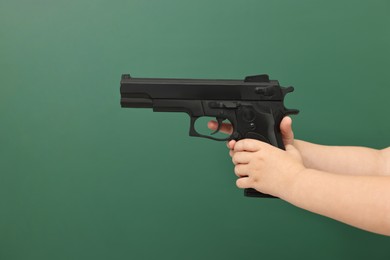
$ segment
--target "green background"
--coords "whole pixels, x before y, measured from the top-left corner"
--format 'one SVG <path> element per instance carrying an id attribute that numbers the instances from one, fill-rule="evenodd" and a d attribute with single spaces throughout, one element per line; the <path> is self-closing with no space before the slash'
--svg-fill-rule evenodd
<path id="1" fill-rule="evenodd" d="M 299 259 L 390 259 L 390 238 L 366 232 L 300 209 L 280 200 L 256 199 L 245 198 L 236 186 L 233 166 L 224 143 L 188 136 L 189 118 L 185 113 L 155 113 L 146 109 L 121 109 L 119 103 L 119 81 L 122 73 L 129 73 L 135 77 L 155 77 L 240 79 L 248 75 L 267 73 L 284 86 L 293 85 L 296 90 L 286 98 L 286 107 L 300 109 L 301 113 L 294 117 L 294 130 L 297 138 L 323 144 L 358 145 L 380 148 L 388 146 L 390 123 L 388 119 L 390 51 L 390 2 L 384 1 L 208 1 L 204 0 L 132 1 L 22 1 L 0 0 L 0 259 Z"/>

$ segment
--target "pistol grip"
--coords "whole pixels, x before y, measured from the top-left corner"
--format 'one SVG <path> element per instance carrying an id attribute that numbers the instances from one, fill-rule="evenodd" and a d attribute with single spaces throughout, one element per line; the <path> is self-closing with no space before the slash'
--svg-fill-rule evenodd
<path id="1" fill-rule="evenodd" d="M 268 194 L 267 194 L 259 192 L 256 190 L 252 188 L 248 188 L 244 189 L 244 196 L 249 197 L 272 198 L 279 198 Z"/>
<path id="2" fill-rule="evenodd" d="M 281 134 L 279 128 L 274 128 L 275 125 L 279 126 L 280 124 L 281 118 L 275 119 L 273 115 L 267 115 L 260 113 L 257 116 L 261 118 L 262 124 L 260 125 L 267 125 L 272 127 L 266 129 L 262 129 L 258 132 L 254 131 L 246 132 L 244 138 L 256 139 L 257 140 L 268 143 L 277 147 L 284 150 L 284 146 L 282 140 Z M 244 189 L 244 196 L 248 197 L 265 198 L 278 198 L 268 194 L 262 193 L 252 188 Z M 259 122 L 256 123 L 259 124 Z"/>

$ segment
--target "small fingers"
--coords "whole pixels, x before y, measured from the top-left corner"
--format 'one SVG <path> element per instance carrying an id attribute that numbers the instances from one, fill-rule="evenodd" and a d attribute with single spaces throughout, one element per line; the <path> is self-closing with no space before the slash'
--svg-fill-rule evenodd
<path id="1" fill-rule="evenodd" d="M 262 144 L 260 141 L 252 139 L 244 139 L 235 143 L 234 147 L 234 151 L 236 152 L 243 151 L 255 152 L 261 149 Z"/>
<path id="2" fill-rule="evenodd" d="M 232 157 L 232 161 L 235 165 L 240 164 L 248 164 L 250 161 L 250 153 L 246 152 L 235 152 Z"/>
<path id="3" fill-rule="evenodd" d="M 243 177 L 236 180 L 236 186 L 239 188 L 243 188 L 241 189 L 247 188 L 251 188 L 251 182 L 249 178 L 250 177 Z"/>
<path id="4" fill-rule="evenodd" d="M 242 164 L 239 164 L 235 166 L 234 171 L 237 177 L 241 178 L 242 177 L 247 177 L 248 175 L 247 168 L 248 168 L 247 166 Z"/>
<path id="5" fill-rule="evenodd" d="M 227 144 L 228 148 L 230 149 L 234 149 L 234 147 L 237 142 L 237 141 L 234 140 L 230 140 Z"/>
<path id="6" fill-rule="evenodd" d="M 228 142 L 226 142 L 227 148 L 230 149 L 229 154 L 232 158 L 234 154 L 234 150 L 233 149 L 236 142 L 235 140 L 231 140 Z"/>

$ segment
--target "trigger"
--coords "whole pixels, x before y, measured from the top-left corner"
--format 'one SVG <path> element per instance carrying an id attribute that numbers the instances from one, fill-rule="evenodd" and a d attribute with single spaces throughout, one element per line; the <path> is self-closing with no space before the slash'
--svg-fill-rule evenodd
<path id="1" fill-rule="evenodd" d="M 213 132 L 210 134 L 213 135 L 215 134 L 218 133 L 222 126 L 222 122 L 226 119 L 222 118 L 217 118 L 218 125 L 217 129 Z"/>

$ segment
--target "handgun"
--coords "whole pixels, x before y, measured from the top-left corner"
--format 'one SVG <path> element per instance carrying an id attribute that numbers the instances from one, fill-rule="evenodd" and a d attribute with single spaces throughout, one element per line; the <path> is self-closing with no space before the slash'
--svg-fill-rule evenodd
<path id="1" fill-rule="evenodd" d="M 287 109 L 284 105 L 284 97 L 295 89 L 291 86 L 282 88 L 277 80 L 270 80 L 267 74 L 248 76 L 243 80 L 229 79 L 190 79 L 168 78 L 134 78 L 127 74 L 123 74 L 120 81 L 121 107 L 128 108 L 151 108 L 156 112 L 183 112 L 188 114 L 190 118 L 189 136 L 201 137 L 219 141 L 239 140 L 247 138 L 256 139 L 270 144 L 281 149 L 285 149 L 280 129 L 280 122 L 286 115 L 299 114 L 297 109 Z M 194 123 L 201 117 L 213 117 L 219 125 L 213 134 L 219 132 L 224 121 L 229 120 L 233 129 L 229 137 L 219 138 L 198 132 Z M 250 197 L 257 197 L 276 198 L 271 195 L 259 192 L 252 188 L 244 189 L 244 195 Z"/>

